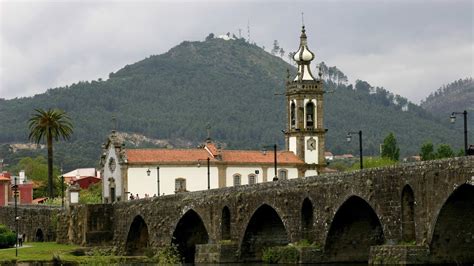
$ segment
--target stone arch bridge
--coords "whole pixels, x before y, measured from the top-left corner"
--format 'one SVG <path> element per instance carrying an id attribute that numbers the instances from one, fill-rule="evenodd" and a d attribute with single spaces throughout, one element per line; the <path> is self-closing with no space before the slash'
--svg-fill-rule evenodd
<path id="1" fill-rule="evenodd" d="M 114 245 L 119 253 L 139 256 L 147 249 L 155 249 L 175 243 L 186 262 L 238 262 L 259 261 L 264 247 L 284 245 L 305 242 L 316 243 L 306 248 L 298 248 L 300 263 L 360 262 L 381 263 L 438 263 L 474 263 L 474 156 L 451 159 L 405 164 L 388 167 L 290 180 L 188 193 L 118 203 L 81 206 L 73 206 L 59 217 L 57 236 L 58 242 L 72 242 L 84 245 Z"/>

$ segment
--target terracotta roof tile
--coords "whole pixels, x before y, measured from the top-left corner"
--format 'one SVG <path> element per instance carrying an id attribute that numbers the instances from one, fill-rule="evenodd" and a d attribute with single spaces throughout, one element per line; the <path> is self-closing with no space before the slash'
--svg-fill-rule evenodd
<path id="1" fill-rule="evenodd" d="M 204 149 L 127 149 L 126 151 L 127 159 L 129 164 L 167 163 L 187 163 L 196 162 L 199 160 L 207 159 L 209 157 L 209 153 Z M 265 163 L 272 164 L 274 160 L 273 152 L 266 152 L 265 154 L 260 151 L 248 150 L 225 150 L 221 152 L 223 162 L 236 163 Z M 293 152 L 285 151 L 279 151 L 277 154 L 277 159 L 278 163 L 299 164 L 304 164 L 304 162 L 297 157 Z M 211 161 L 217 161 L 217 160 L 211 157 Z"/>
<path id="2" fill-rule="evenodd" d="M 199 160 L 207 159 L 209 157 L 209 153 L 203 149 L 181 149 L 183 150 L 175 149 L 132 149 L 126 150 L 127 162 L 133 164 L 144 163 L 154 163 L 158 162 L 165 163 L 175 163 L 192 162 L 196 162 Z"/>
<path id="3" fill-rule="evenodd" d="M 206 143 L 205 148 L 207 148 L 211 154 L 215 157 L 215 156 L 219 155 L 219 151 L 214 143 L 210 142 L 208 143 Z"/>
<path id="4" fill-rule="evenodd" d="M 260 151 L 248 150 L 226 150 L 222 152 L 222 160 L 226 162 L 241 163 L 270 163 L 270 164 L 274 163 L 274 156 L 273 152 L 268 152 L 264 153 Z M 304 162 L 297 157 L 293 152 L 285 151 L 277 151 L 277 163 L 283 163 L 304 164 Z"/>

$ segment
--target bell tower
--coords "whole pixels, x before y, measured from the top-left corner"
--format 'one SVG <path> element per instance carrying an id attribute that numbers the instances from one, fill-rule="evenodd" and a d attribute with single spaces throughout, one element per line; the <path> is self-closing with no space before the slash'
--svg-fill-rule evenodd
<path id="1" fill-rule="evenodd" d="M 303 24 L 300 39 L 300 46 L 293 58 L 298 65 L 298 69 L 296 77 L 292 81 L 289 76 L 286 84 L 287 122 L 287 128 L 285 132 L 286 146 L 288 150 L 293 152 L 302 160 L 306 163 L 304 176 L 318 175 L 325 165 L 324 149 L 325 151 L 325 130 L 323 126 L 323 97 L 324 91 L 320 72 L 319 79 L 314 78 L 310 66 L 311 61 L 315 58 L 314 53 L 310 51 L 307 45 L 307 37 L 305 31 L 305 27 Z"/>

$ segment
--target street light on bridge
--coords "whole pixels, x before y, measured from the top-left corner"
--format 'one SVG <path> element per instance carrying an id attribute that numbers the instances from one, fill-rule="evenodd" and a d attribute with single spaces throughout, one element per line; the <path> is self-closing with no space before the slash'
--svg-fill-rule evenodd
<path id="1" fill-rule="evenodd" d="M 467 127 L 467 111 L 465 110 L 462 112 L 452 112 L 450 119 L 451 123 L 455 123 L 457 114 L 462 114 L 464 119 L 464 144 L 465 156 L 469 155 L 468 154 L 468 144 Z"/>
<path id="2" fill-rule="evenodd" d="M 360 129 L 358 132 L 354 132 L 350 131 L 348 132 L 346 138 L 347 142 L 351 142 L 352 138 L 352 134 L 358 134 L 359 136 L 359 143 L 360 161 L 360 169 L 363 169 L 363 157 L 362 140 L 362 132 Z"/>
<path id="3" fill-rule="evenodd" d="M 156 167 L 157 175 L 157 196 L 160 196 L 160 167 L 158 166 Z M 148 168 L 147 172 L 147 176 L 150 176 L 151 172 L 152 171 Z"/>
<path id="4" fill-rule="evenodd" d="M 197 162 L 198 162 L 197 166 L 199 167 L 201 166 L 200 161 L 202 161 L 206 160 L 207 162 L 207 189 L 210 190 L 210 159 L 209 157 L 205 159 L 198 159 Z"/>
<path id="5" fill-rule="evenodd" d="M 263 153 L 266 154 L 266 148 L 273 147 L 274 153 L 274 174 L 273 181 L 278 181 L 277 166 L 277 144 L 273 144 L 275 145 L 271 145 L 263 146 Z"/>

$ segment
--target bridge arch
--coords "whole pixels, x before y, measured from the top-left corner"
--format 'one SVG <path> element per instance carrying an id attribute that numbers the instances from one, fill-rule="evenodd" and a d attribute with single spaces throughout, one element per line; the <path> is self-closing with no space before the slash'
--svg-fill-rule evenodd
<path id="1" fill-rule="evenodd" d="M 221 239 L 224 240 L 230 240 L 231 238 L 231 216 L 229 208 L 226 206 L 224 206 L 222 210 L 221 221 Z"/>
<path id="2" fill-rule="evenodd" d="M 35 242 L 44 242 L 44 234 L 41 228 L 37 228 L 36 232 L 35 233 Z"/>
<path id="3" fill-rule="evenodd" d="M 254 211 L 246 227 L 241 243 L 241 259 L 244 261 L 261 261 L 262 252 L 265 247 L 288 245 L 289 241 L 288 233 L 280 216 L 274 208 L 267 204 L 262 204 Z"/>
<path id="4" fill-rule="evenodd" d="M 332 220 L 326 239 L 324 251 L 325 255 L 329 261 L 336 262 L 368 262 L 370 246 L 383 244 L 384 240 L 383 229 L 379 219 L 371 206 L 363 199 L 357 196 L 351 196 L 340 206 Z"/>
<path id="5" fill-rule="evenodd" d="M 451 263 L 472 263 L 474 259 L 474 186 L 467 184 L 463 184 L 455 189 L 444 203 L 439 211 L 434 228 L 430 248 L 431 255 L 440 262 Z"/>
<path id="6" fill-rule="evenodd" d="M 410 185 L 406 184 L 403 188 L 401 195 L 401 221 L 402 241 L 409 242 L 416 241 L 415 218 L 415 198 L 414 193 Z"/>
<path id="7" fill-rule="evenodd" d="M 307 197 L 303 200 L 303 201 L 301 209 L 301 238 L 310 241 L 311 243 L 314 239 L 313 235 L 314 235 L 313 229 L 314 217 L 314 207 L 311 200 Z"/>
<path id="8" fill-rule="evenodd" d="M 142 216 L 138 215 L 133 219 L 133 222 L 131 223 L 127 238 L 126 245 L 126 254 L 135 256 L 140 255 L 144 255 L 146 249 L 149 245 L 149 234 L 148 227 Z"/>
<path id="9" fill-rule="evenodd" d="M 209 236 L 203 221 L 200 215 L 194 210 L 190 209 L 181 217 L 177 224 L 173 233 L 172 244 L 177 245 L 178 250 L 183 258 L 185 263 L 194 263 L 197 244 L 207 244 L 209 240 Z"/>

